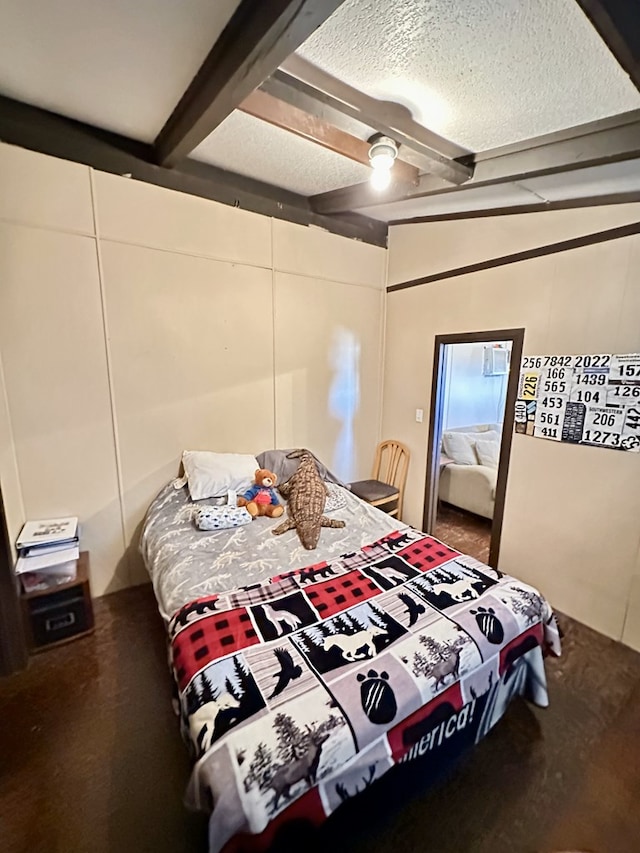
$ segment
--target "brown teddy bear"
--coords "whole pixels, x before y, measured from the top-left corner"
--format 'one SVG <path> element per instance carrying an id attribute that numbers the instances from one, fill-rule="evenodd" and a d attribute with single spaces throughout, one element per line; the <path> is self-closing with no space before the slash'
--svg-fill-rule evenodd
<path id="1" fill-rule="evenodd" d="M 237 500 L 237 506 L 245 506 L 252 517 L 266 516 L 275 518 L 283 515 L 284 509 L 279 500 L 275 487 L 277 476 L 267 469 L 257 469 L 254 478 L 254 485 Z"/>

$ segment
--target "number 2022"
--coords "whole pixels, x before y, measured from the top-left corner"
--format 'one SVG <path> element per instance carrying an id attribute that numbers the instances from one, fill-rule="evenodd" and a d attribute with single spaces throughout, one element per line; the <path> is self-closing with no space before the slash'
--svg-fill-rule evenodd
<path id="1" fill-rule="evenodd" d="M 611 359 L 611 355 L 580 355 L 576 357 L 575 368 L 594 367 L 605 367 L 609 365 Z"/>

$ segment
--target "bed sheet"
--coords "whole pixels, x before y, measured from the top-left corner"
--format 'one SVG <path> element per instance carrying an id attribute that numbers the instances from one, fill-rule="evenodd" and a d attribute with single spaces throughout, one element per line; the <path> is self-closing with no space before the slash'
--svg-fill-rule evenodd
<path id="1" fill-rule="evenodd" d="M 166 621 L 182 606 L 195 599 L 218 592 L 255 583 L 284 571 L 306 566 L 311 556 L 315 562 L 330 561 L 342 554 L 353 551 L 406 525 L 362 501 L 346 489 L 334 486 L 344 497 L 346 506 L 330 513 L 330 517 L 345 520 L 345 527 L 341 529 L 322 529 L 318 548 L 311 553 L 303 548 L 294 529 L 278 537 L 271 532 L 282 520 L 263 517 L 239 528 L 212 532 L 196 530 L 192 518 L 195 506 L 216 503 L 211 500 L 191 501 L 187 486 L 176 489 L 171 482 L 161 491 L 148 510 L 141 537 L 140 549 L 151 578 L 161 614 Z"/>

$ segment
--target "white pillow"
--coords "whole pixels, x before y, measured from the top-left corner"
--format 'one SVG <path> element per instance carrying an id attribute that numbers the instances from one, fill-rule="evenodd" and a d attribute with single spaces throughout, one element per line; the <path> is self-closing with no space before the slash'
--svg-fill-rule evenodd
<path id="1" fill-rule="evenodd" d="M 498 464 L 500 445 L 499 441 L 491 440 L 477 439 L 475 443 L 475 448 L 479 463 L 484 466 L 493 468 L 497 468 Z"/>
<path id="2" fill-rule="evenodd" d="M 218 453 L 206 451 L 183 451 L 182 460 L 190 494 L 192 500 L 199 500 L 205 498 L 220 497 L 227 494 L 230 489 L 242 494 L 251 486 L 256 472 L 259 466 L 255 458 L 249 454 Z"/>
<path id="3" fill-rule="evenodd" d="M 500 443 L 500 433 L 495 430 L 487 430 L 485 431 L 480 431 L 474 434 L 474 438 L 482 440 L 488 440 Z"/>
<path id="4" fill-rule="evenodd" d="M 466 465 L 477 465 L 477 459 L 474 450 L 474 440 L 470 434 L 465 433 L 445 432 L 443 435 L 443 446 L 445 454 L 453 460 L 455 464 Z"/>

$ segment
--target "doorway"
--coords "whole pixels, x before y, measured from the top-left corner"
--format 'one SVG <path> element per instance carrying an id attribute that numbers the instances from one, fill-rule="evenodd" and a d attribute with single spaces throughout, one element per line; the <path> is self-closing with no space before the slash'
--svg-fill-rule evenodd
<path id="1" fill-rule="evenodd" d="M 525 329 L 510 329 L 436 336 L 435 344 L 432 392 L 430 413 L 423 529 L 453 547 L 497 568 L 502 528 L 515 405 Z"/>

